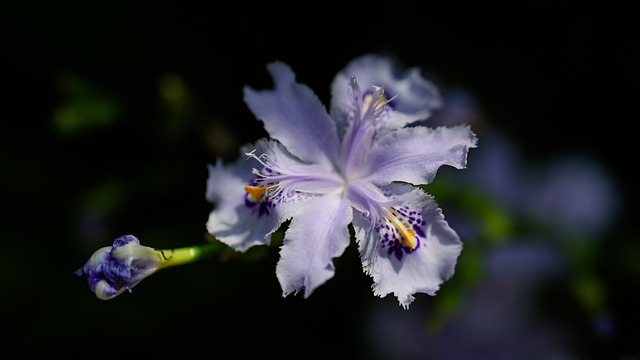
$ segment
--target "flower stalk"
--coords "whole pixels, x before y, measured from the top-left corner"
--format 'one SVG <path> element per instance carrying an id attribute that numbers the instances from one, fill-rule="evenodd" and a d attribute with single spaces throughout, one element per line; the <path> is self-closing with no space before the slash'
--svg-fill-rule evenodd
<path id="1" fill-rule="evenodd" d="M 207 243 L 202 245 L 185 247 L 175 249 L 155 250 L 161 253 L 165 260 L 159 264 L 158 270 L 165 268 L 189 263 L 208 258 L 219 253 L 223 246 L 219 243 Z"/>

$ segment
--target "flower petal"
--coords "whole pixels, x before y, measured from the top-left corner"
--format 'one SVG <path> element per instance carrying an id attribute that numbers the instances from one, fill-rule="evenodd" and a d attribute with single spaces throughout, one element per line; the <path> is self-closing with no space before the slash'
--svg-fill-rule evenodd
<path id="1" fill-rule="evenodd" d="M 298 215 L 293 218 L 285 234 L 284 242 L 280 254 L 280 259 L 276 268 L 276 274 L 283 291 L 283 296 L 303 290 L 305 299 L 319 286 L 324 283 L 334 275 L 333 258 L 341 255 L 349 244 L 350 238 L 347 225 L 352 221 L 352 209 L 347 203 L 343 201 L 340 195 L 331 194 L 318 197 L 307 205 Z"/>
<path id="2" fill-rule="evenodd" d="M 357 58 L 348 63 L 346 67 L 336 75 L 332 83 L 332 92 L 331 113 L 338 122 L 340 133 L 346 126 L 346 121 L 351 101 L 348 91 L 349 78 L 355 76 L 363 92 L 369 90 L 374 86 L 383 86 L 388 99 L 396 96 L 389 105 L 395 110 L 391 112 L 388 125 L 391 129 L 400 128 L 415 121 L 428 118 L 433 111 L 441 106 L 442 100 L 439 92 L 436 86 L 421 75 L 419 68 L 410 68 L 402 74 L 397 71 L 391 58 L 371 54 L 367 54 Z"/>
<path id="3" fill-rule="evenodd" d="M 416 184 L 426 184 L 431 182 L 440 166 L 447 165 L 460 169 L 466 166 L 467 153 L 470 148 L 476 147 L 477 138 L 468 125 L 460 125 L 453 127 L 448 127 L 429 128 L 420 126 L 400 129 L 392 132 L 381 138 L 373 145 L 367 161 L 367 179 L 377 185 L 385 185 L 395 181 L 401 181 Z"/>
<path id="4" fill-rule="evenodd" d="M 225 167 L 219 160 L 215 165 L 209 165 L 209 177 L 207 182 L 206 199 L 214 205 L 214 209 L 210 214 L 206 226 L 208 231 L 220 241 L 240 251 L 244 251 L 253 246 L 268 244 L 270 240 L 270 236 L 286 219 L 277 213 L 266 203 L 253 203 L 247 202 L 247 193 L 244 187 L 252 183 L 256 176 L 252 173 L 252 169 L 256 162 L 242 158 L 233 164 Z M 243 152 L 253 149 L 262 150 L 266 147 L 266 142 L 258 142 L 255 147 L 245 146 Z"/>
<path id="5" fill-rule="evenodd" d="M 274 62 L 266 66 L 273 79 L 274 85 L 274 90 L 255 91 L 249 87 L 244 87 L 244 100 L 256 117 L 264 123 L 265 128 L 272 138 L 278 140 L 293 154 L 305 161 L 315 163 L 335 163 L 338 149 L 338 139 L 334 121 L 329 116 L 325 108 L 313 91 L 306 86 L 296 82 L 294 73 L 286 64 L 279 62 Z"/>
<path id="6" fill-rule="evenodd" d="M 410 247 L 399 244 L 391 244 L 386 236 L 391 233 L 388 228 L 378 227 L 361 213 L 354 214 L 353 222 L 364 271 L 373 278 L 373 290 L 375 295 L 383 297 L 392 292 L 398 299 L 400 304 L 406 309 L 414 299 L 414 293 L 423 293 L 435 295 L 441 284 L 453 275 L 458 257 L 462 249 L 462 244 L 458 235 L 448 225 L 433 198 L 408 184 L 396 183 L 382 189 L 399 203 L 399 208 L 406 212 L 413 227 L 420 242 L 414 244 Z M 413 214 L 421 214 L 416 220 Z"/>

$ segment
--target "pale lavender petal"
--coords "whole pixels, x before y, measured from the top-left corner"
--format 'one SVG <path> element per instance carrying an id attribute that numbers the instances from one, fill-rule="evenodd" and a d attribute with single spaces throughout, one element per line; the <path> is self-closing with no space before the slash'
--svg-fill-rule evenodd
<path id="1" fill-rule="evenodd" d="M 220 241 L 240 251 L 244 251 L 253 246 L 266 244 L 270 243 L 270 235 L 286 220 L 273 211 L 273 204 L 265 201 L 258 203 L 247 202 L 247 194 L 243 188 L 252 183 L 256 177 L 251 170 L 256 164 L 255 160 L 243 157 L 233 164 L 225 167 L 219 160 L 215 165 L 209 165 L 209 177 L 207 182 L 206 199 L 214 205 L 206 224 L 207 230 Z M 243 151 L 256 148 L 260 150 L 264 150 L 266 142 L 262 141 L 255 146 L 244 146 Z"/>
<path id="2" fill-rule="evenodd" d="M 395 67 L 392 58 L 370 54 L 367 54 L 357 58 L 348 63 L 346 67 L 336 75 L 332 83 L 332 92 L 331 113 L 338 123 L 339 130 L 346 128 L 346 121 L 350 106 L 350 98 L 348 92 L 349 77 L 355 76 L 363 92 L 371 90 L 373 86 L 383 86 L 388 99 L 395 97 L 390 104 L 393 110 L 390 114 L 387 126 L 391 128 L 399 128 L 411 122 L 428 118 L 434 109 L 439 108 L 443 102 L 436 86 L 422 76 L 419 68 L 411 68 L 404 71 Z"/>
<path id="3" fill-rule="evenodd" d="M 315 289 L 333 277 L 335 270 L 332 258 L 339 257 L 349 245 L 350 239 L 347 225 L 352 221 L 352 209 L 342 198 L 339 194 L 332 194 L 318 197 L 313 201 L 304 206 L 304 210 L 292 219 L 286 232 L 280 255 L 281 256 L 276 268 L 276 274 L 282 288 L 284 296 L 303 290 L 306 299 Z"/>
<path id="4" fill-rule="evenodd" d="M 264 123 L 265 128 L 273 139 L 280 141 L 288 150 L 306 162 L 335 164 L 338 148 L 338 138 L 334 121 L 330 118 L 325 108 L 314 92 L 305 85 L 297 83 L 293 71 L 286 64 L 279 62 L 274 62 L 266 66 L 273 79 L 275 89 L 258 91 L 246 86 L 244 92 L 244 100 L 256 117 Z"/>
<path id="5" fill-rule="evenodd" d="M 371 224 L 370 219 L 358 212 L 354 214 L 353 222 L 364 271 L 372 277 L 374 282 L 373 289 L 375 295 L 382 297 L 392 293 L 396 296 L 401 306 L 407 309 L 413 300 L 416 293 L 435 295 L 441 284 L 453 275 L 458 257 L 462 249 L 462 243 L 458 235 L 450 228 L 432 197 L 407 184 L 395 183 L 383 189 L 390 197 L 400 203 L 393 208 L 402 213 L 402 222 L 408 231 L 415 235 L 416 241 L 412 249 L 390 241 L 389 234 L 393 236 L 394 230 L 385 225 Z"/>
<path id="6" fill-rule="evenodd" d="M 401 181 L 416 184 L 426 184 L 431 182 L 435 176 L 440 166 L 447 165 L 460 169 L 466 167 L 468 149 L 476 147 L 477 140 L 476 136 L 466 124 L 453 127 L 448 127 L 429 128 L 421 126 L 401 129 L 388 134 L 374 144 L 367 160 L 365 171 L 369 173 L 366 179 L 377 185 L 385 185 L 394 181 Z"/>

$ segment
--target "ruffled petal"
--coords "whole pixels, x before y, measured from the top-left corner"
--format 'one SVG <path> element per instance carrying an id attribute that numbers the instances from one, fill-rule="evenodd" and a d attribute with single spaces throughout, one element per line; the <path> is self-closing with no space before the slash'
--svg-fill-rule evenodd
<path id="1" fill-rule="evenodd" d="M 304 290 L 304 297 L 307 298 L 316 288 L 334 276 L 333 258 L 340 256 L 348 246 L 350 238 L 347 225 L 352 221 L 353 213 L 351 207 L 343 201 L 340 195 L 332 194 L 319 197 L 308 203 L 300 213 L 294 216 L 285 234 L 284 242 L 280 254 L 280 259 L 276 268 L 276 274 L 282 288 L 284 296 Z"/>
<path id="2" fill-rule="evenodd" d="M 256 117 L 264 123 L 265 128 L 273 139 L 280 141 L 290 152 L 304 161 L 314 163 L 336 163 L 338 144 L 337 132 L 334 121 L 330 118 L 324 106 L 311 89 L 304 85 L 297 83 L 293 71 L 286 64 L 279 62 L 274 62 L 266 66 L 273 79 L 274 85 L 274 90 L 257 91 L 246 86 L 244 90 L 244 100 Z"/>
<path id="3" fill-rule="evenodd" d="M 257 176 L 251 172 L 256 163 L 251 159 L 247 159 L 243 157 L 233 164 L 225 167 L 221 161 L 208 167 L 209 175 L 207 183 L 206 199 L 214 205 L 206 224 L 207 230 L 220 241 L 240 251 L 245 251 L 252 246 L 268 244 L 272 233 L 277 230 L 286 219 L 281 213 L 274 211 L 275 203 L 267 201 L 253 201 L 247 198 L 246 186 L 252 184 Z M 243 152 L 253 149 L 263 150 L 266 146 L 267 141 L 259 141 L 256 146 L 244 146 Z"/>
<path id="4" fill-rule="evenodd" d="M 332 83 L 331 113 L 338 123 L 338 128 L 341 134 L 345 128 L 351 104 L 351 99 L 348 86 L 351 76 L 355 76 L 363 92 L 370 90 L 375 86 L 384 86 L 385 93 L 388 99 L 394 98 L 389 105 L 392 109 L 387 119 L 386 128 L 391 130 L 400 128 L 410 123 L 428 118 L 433 111 L 442 105 L 441 96 L 436 86 L 421 75 L 419 68 L 411 68 L 402 73 L 394 69 L 394 61 L 390 58 L 372 54 L 368 54 L 357 58 L 348 63 L 346 67 L 337 74 Z"/>
<path id="5" fill-rule="evenodd" d="M 433 198 L 422 191 L 407 184 L 395 183 L 383 189 L 390 198 L 396 200 L 399 204 L 390 209 L 389 217 L 392 221 L 372 224 L 369 218 L 360 213 L 354 214 L 353 223 L 364 271 L 373 278 L 373 290 L 375 295 L 383 297 L 392 292 L 396 296 L 401 306 L 407 309 L 413 300 L 416 293 L 435 295 L 441 284 L 453 275 L 458 257 L 462 249 L 462 243 L 458 235 L 450 228 Z"/>
<path id="6" fill-rule="evenodd" d="M 401 181 L 413 184 L 426 184 L 431 182 L 440 166 L 447 165 L 460 169 L 466 166 L 468 149 L 476 147 L 477 138 L 468 125 L 460 125 L 453 127 L 448 127 L 429 128 L 421 126 L 401 129 L 390 133 L 380 139 L 373 145 L 363 172 L 370 174 L 365 178 L 378 186 L 386 185 L 394 181 Z"/>

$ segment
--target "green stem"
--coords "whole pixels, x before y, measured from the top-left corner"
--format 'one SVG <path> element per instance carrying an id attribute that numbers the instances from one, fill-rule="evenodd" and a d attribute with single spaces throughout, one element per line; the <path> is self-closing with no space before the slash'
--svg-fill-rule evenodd
<path id="1" fill-rule="evenodd" d="M 157 250 L 163 258 L 163 260 L 158 267 L 158 270 L 164 268 L 193 262 L 199 260 L 205 259 L 218 253 L 225 247 L 220 245 L 222 244 L 215 242 L 217 243 L 208 243 L 198 246 L 192 246 L 174 249 Z"/>

